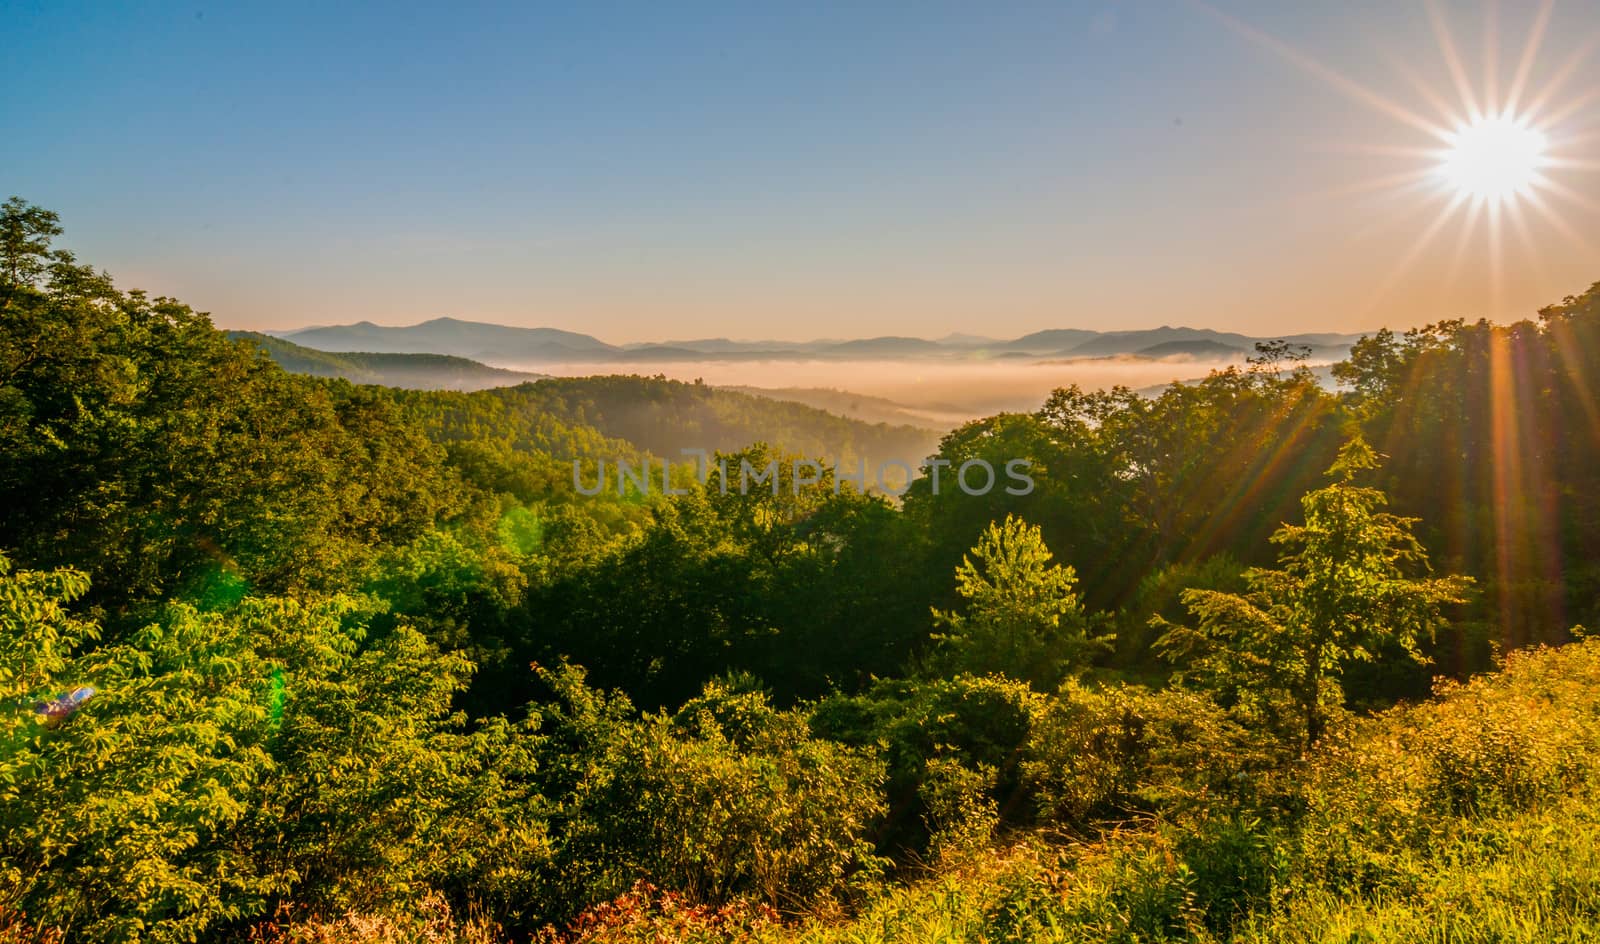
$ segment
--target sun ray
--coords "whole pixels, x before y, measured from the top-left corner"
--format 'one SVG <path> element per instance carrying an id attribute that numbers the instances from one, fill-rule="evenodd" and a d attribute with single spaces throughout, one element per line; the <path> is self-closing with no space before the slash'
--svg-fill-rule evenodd
<path id="1" fill-rule="evenodd" d="M 1392 145 L 1337 142 L 1315 149 L 1321 152 L 1329 153 L 1360 154 L 1385 157 L 1419 158 L 1424 159 L 1435 158 L 1440 154 L 1440 149 L 1411 145 Z"/>
<path id="2" fill-rule="evenodd" d="M 1494 115 L 1500 113 L 1499 97 L 1499 32 L 1498 27 L 1499 11 L 1498 0 L 1486 0 L 1485 5 L 1483 48 L 1484 74 L 1484 95 L 1487 114 Z"/>
<path id="3" fill-rule="evenodd" d="M 1356 181 L 1345 185 L 1301 191 L 1285 197 L 1279 205 L 1301 207 L 1325 205 L 1328 201 L 1341 200 L 1353 197 L 1374 196 L 1381 200 L 1398 200 L 1431 192 L 1436 172 L 1430 168 L 1420 168 Z M 1375 221 L 1384 228 L 1398 222 L 1392 215 Z M 1424 211 L 1428 208 L 1425 204 L 1412 207 L 1408 219 Z"/>
<path id="4" fill-rule="evenodd" d="M 1460 110 L 1443 96 L 1417 72 L 1415 68 L 1391 51 L 1386 50 L 1383 54 L 1386 61 L 1394 71 L 1408 82 L 1437 112 L 1447 127 L 1454 127 L 1465 123 L 1465 118 Z"/>
<path id="5" fill-rule="evenodd" d="M 1496 562 L 1501 584 L 1509 582 L 1514 574 L 1513 563 L 1521 549 L 1513 546 L 1513 536 L 1519 533 L 1515 517 L 1522 509 L 1524 497 L 1521 439 L 1519 427 L 1509 339 L 1495 332 L 1489 338 L 1490 428 L 1492 486 L 1496 499 L 1494 506 Z M 1503 592 L 1500 596 L 1501 626 L 1514 626 L 1510 595 Z"/>
<path id="6" fill-rule="evenodd" d="M 1321 192 L 1327 196 L 1353 196 L 1387 190 L 1410 191 L 1420 185 L 1428 183 L 1435 174 L 1432 168 L 1419 168 L 1367 179 L 1342 187 L 1330 188 Z"/>
<path id="7" fill-rule="evenodd" d="M 1588 142 L 1600 134 L 1583 113 L 1600 98 L 1600 82 L 1571 90 L 1600 42 L 1600 33 L 1573 38 L 1582 40 L 1552 72 L 1541 68 L 1541 55 L 1551 46 L 1555 0 L 1525 4 L 1530 20 L 1516 38 L 1503 28 L 1500 0 L 1482 0 L 1481 50 L 1458 41 L 1473 34 L 1453 20 L 1443 0 L 1421 0 L 1447 77 L 1436 89 L 1416 59 L 1395 56 L 1379 38 L 1368 41 L 1415 92 L 1412 101 L 1392 99 L 1265 31 L 1218 9 L 1205 0 L 1188 0 L 1229 29 L 1346 96 L 1445 146 L 1416 146 L 1399 143 L 1331 142 L 1318 150 L 1414 161 L 1417 171 L 1374 174 L 1344 186 L 1292 195 L 1291 202 L 1360 197 L 1364 203 L 1383 207 L 1372 224 L 1350 238 L 1364 243 L 1375 233 L 1403 228 L 1415 232 L 1360 310 L 1368 314 L 1425 257 L 1446 269 L 1447 284 L 1468 271 L 1495 318 L 1507 313 L 1514 264 L 1535 274 L 1541 285 L 1551 276 L 1535 237 L 1549 238 L 1533 214 L 1586 252 L 1593 246 L 1557 209 L 1561 204 L 1600 212 L 1600 204 L 1552 178 L 1549 172 L 1600 171 Z M 1438 248 L 1443 230 L 1455 224 L 1454 250 Z"/>
<path id="8" fill-rule="evenodd" d="M 1592 171 L 1600 171 L 1600 161 L 1572 158 L 1552 157 L 1548 162 L 1547 166 L 1569 170 Z"/>
<path id="9" fill-rule="evenodd" d="M 1517 113 L 1521 99 L 1531 75 L 1532 70 L 1549 24 L 1554 7 L 1554 0 L 1543 0 L 1531 27 L 1506 97 L 1505 110 L 1510 113 Z"/>
<path id="10" fill-rule="evenodd" d="M 1451 197 L 1432 222 L 1417 238 L 1374 289 L 1359 310 L 1363 316 L 1371 312 L 1393 287 L 1409 270 L 1416 260 L 1428 247 L 1468 199 L 1467 195 L 1459 193 Z"/>
<path id="11" fill-rule="evenodd" d="M 1483 199 L 1461 194 L 1469 202 L 1465 222 L 1458 234 L 1457 241 L 1445 279 L 1447 284 L 1456 282 L 1465 263 L 1468 248 L 1476 232 L 1478 220 L 1483 210 L 1484 203 Z"/>
<path id="12" fill-rule="evenodd" d="M 1600 46 L 1600 31 L 1591 36 L 1572 53 L 1555 72 L 1525 109 L 1525 113 L 1536 115 L 1541 114 L 1550 101 L 1560 90 L 1589 56 Z"/>
<path id="13" fill-rule="evenodd" d="M 1212 6 L 1204 0 L 1189 1 L 1242 36 L 1268 49 L 1300 68 L 1320 78 L 1338 90 L 1377 109 L 1403 123 L 1423 131 L 1441 140 L 1448 140 L 1449 133 L 1447 129 L 1384 97 L 1366 86 L 1351 79 L 1302 52 L 1291 45 Z"/>
<path id="14" fill-rule="evenodd" d="M 1544 198 L 1542 194 L 1535 190 L 1527 195 L 1527 201 L 1555 229 L 1578 246 L 1587 254 L 1600 256 L 1600 249 L 1587 237 L 1578 231 L 1553 207 Z"/>
<path id="15" fill-rule="evenodd" d="M 1507 204 L 1507 215 L 1510 219 L 1527 262 L 1533 268 L 1535 276 L 1540 283 L 1547 283 L 1549 273 L 1542 254 L 1537 251 L 1537 247 L 1527 220 L 1522 201 L 1512 201 Z"/>
<path id="16" fill-rule="evenodd" d="M 1592 212 L 1600 213 L 1600 203 L 1569 187 L 1545 176 L 1537 178 L 1537 185 L 1569 202 Z"/>
<path id="17" fill-rule="evenodd" d="M 1486 227 L 1489 250 L 1490 309 L 1492 316 L 1499 317 L 1505 309 L 1505 282 L 1503 236 L 1503 228 L 1501 222 L 1504 201 L 1486 201 Z"/>
<path id="18" fill-rule="evenodd" d="M 1600 87 L 1596 87 L 1576 97 L 1570 101 L 1540 116 L 1535 126 L 1541 130 L 1548 130 L 1554 128 L 1600 99 Z"/>
<path id="19" fill-rule="evenodd" d="M 1580 153 L 1593 151 L 1596 144 L 1600 144 L 1600 127 L 1595 130 L 1578 133 L 1563 133 L 1560 137 L 1560 142 L 1564 150 L 1570 150 Z M 1549 161 L 1558 162 L 1566 159 L 1561 152 L 1550 154 Z"/>
<path id="20" fill-rule="evenodd" d="M 1375 201 L 1401 204 L 1397 212 L 1373 214 L 1371 222 L 1351 233 L 1348 242 L 1352 244 L 1362 243 L 1378 234 L 1408 227 L 1419 218 L 1427 214 L 1433 205 L 1425 198 L 1437 195 L 1437 189 L 1432 186 L 1433 172 L 1421 172 L 1411 185 L 1394 185 L 1385 190 L 1367 190 L 1376 194 Z M 1338 190 L 1322 191 L 1323 198 L 1332 199 L 1338 197 Z M 1361 191 L 1353 191 L 1351 195 L 1361 195 Z"/>
<path id="21" fill-rule="evenodd" d="M 1466 108 L 1469 121 L 1479 121 L 1485 113 L 1479 108 L 1477 99 L 1452 35 L 1436 0 L 1425 0 L 1425 7 L 1441 53 L 1449 70 L 1458 94 Z"/>
<path id="22" fill-rule="evenodd" d="M 1193 544 L 1205 548 L 1211 537 L 1235 520 L 1241 509 L 1259 504 L 1263 488 L 1277 477 L 1275 473 L 1286 467 L 1305 466 L 1312 458 L 1312 451 L 1296 447 L 1317 417 L 1317 411 L 1301 408 L 1292 401 L 1276 407 L 1273 417 L 1274 434 L 1270 449 L 1253 457 L 1249 466 L 1242 474 L 1234 476 L 1226 492 L 1210 506 L 1203 520 L 1196 525 Z"/>
<path id="23" fill-rule="evenodd" d="M 1578 352 L 1578 343 L 1574 340 L 1571 324 L 1559 319 L 1549 326 L 1556 342 L 1553 346 L 1568 372 L 1575 380 L 1575 389 L 1581 393 L 1576 398 L 1585 412 L 1590 424 L 1592 435 L 1600 441 L 1600 406 L 1593 395 L 1587 393 L 1596 389 L 1588 378 L 1585 360 Z"/>

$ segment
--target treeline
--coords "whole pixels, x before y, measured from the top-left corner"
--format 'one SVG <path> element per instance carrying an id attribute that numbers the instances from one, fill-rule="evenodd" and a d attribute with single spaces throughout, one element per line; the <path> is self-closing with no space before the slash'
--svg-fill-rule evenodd
<path id="1" fill-rule="evenodd" d="M 476 910 L 509 935 L 589 927 L 643 880 L 697 908 L 773 907 L 778 915 L 869 908 L 897 878 L 1021 828 L 1097 838 L 1136 822 L 1180 823 L 1216 854 L 1199 925 L 1219 934 L 1271 894 L 1272 882 L 1242 888 L 1228 871 L 1261 867 L 1262 835 L 1297 837 L 1319 801 L 1301 774 L 1351 729 L 1351 711 L 1426 694 L 1432 675 L 1490 668 L 1491 645 L 1557 640 L 1593 606 L 1595 456 L 1600 286 L 1513 327 L 1449 323 L 1360 343 L 1329 394 L 1283 345 L 1263 348 L 1253 363 L 1160 394 L 1060 389 L 1035 413 L 994 416 L 953 430 L 937 445 L 937 462 L 1030 460 L 1036 488 L 1025 496 L 914 484 L 902 502 L 835 482 L 744 491 L 684 478 L 681 493 L 577 495 L 570 465 L 712 447 L 738 462 L 915 450 L 919 431 L 821 420 L 818 411 L 658 379 L 592 378 L 469 393 L 402 391 L 286 374 L 254 342 L 231 340 L 182 303 L 125 291 L 54 246 L 56 217 L 13 198 L 0 216 L 0 693 L 0 919 L 80 941 L 231 939 L 349 912 L 404 915 L 431 901 Z"/>

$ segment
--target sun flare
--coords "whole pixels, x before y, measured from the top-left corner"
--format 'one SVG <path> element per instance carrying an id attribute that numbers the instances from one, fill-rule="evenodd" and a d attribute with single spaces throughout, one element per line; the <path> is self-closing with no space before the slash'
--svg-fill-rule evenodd
<path id="1" fill-rule="evenodd" d="M 1459 129 L 1450 136 L 1449 148 L 1442 156 L 1439 171 L 1445 182 L 1463 195 L 1493 202 L 1502 202 L 1518 194 L 1526 194 L 1538 178 L 1539 171 L 1546 161 L 1547 137 L 1524 120 L 1507 114 L 1481 118 Z"/>
<path id="2" fill-rule="evenodd" d="M 1576 175 L 1600 171 L 1592 146 L 1600 136 L 1592 111 L 1600 96 L 1590 60 L 1600 46 L 1600 32 L 1592 33 L 1561 59 L 1544 53 L 1557 0 L 1517 5 L 1531 15 L 1514 68 L 1502 70 L 1501 2 L 1483 0 L 1483 48 L 1476 62 L 1462 51 L 1442 0 L 1421 0 L 1438 48 L 1439 67 L 1430 67 L 1423 52 L 1378 49 L 1396 75 L 1417 94 L 1414 100 L 1394 96 L 1384 86 L 1343 73 L 1271 34 L 1210 5 L 1209 0 L 1193 0 L 1231 29 L 1414 135 L 1405 141 L 1338 142 L 1344 148 L 1405 163 L 1329 193 L 1337 200 L 1359 195 L 1385 211 L 1374 227 L 1422 220 L 1409 244 L 1393 258 L 1384 277 L 1377 281 L 1360 310 L 1372 311 L 1426 259 L 1445 260 L 1449 279 L 1455 281 L 1475 255 L 1485 283 L 1485 305 L 1490 312 L 1507 313 L 1506 291 L 1513 239 L 1522 252 L 1518 265 L 1547 279 L 1545 243 L 1559 238 L 1590 257 L 1600 256 L 1592 226 L 1574 225 L 1569 213 L 1600 213 L 1600 202 Z M 1455 232 L 1453 252 L 1445 234 Z"/>

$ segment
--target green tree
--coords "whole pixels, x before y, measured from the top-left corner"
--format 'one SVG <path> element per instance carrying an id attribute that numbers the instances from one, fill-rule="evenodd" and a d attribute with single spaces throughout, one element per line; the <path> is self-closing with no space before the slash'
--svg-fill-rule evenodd
<path id="1" fill-rule="evenodd" d="M 472 668 L 461 656 L 441 653 L 403 624 L 368 643 L 369 601 L 340 596 L 314 602 L 251 597 L 220 613 L 176 603 L 122 644 L 95 646 L 96 626 L 69 617 L 64 608 L 88 588 L 81 573 L 12 571 L 0 556 L 0 697 L 23 708 L 0 710 L 0 911 L 9 908 L 80 941 L 191 941 L 218 928 L 263 917 L 278 905 L 342 910 L 416 901 L 430 888 L 471 892 L 481 900 L 521 900 L 532 870 L 547 857 L 543 803 L 533 784 L 532 727 L 494 719 L 469 732 L 450 705 Z M 86 684 L 98 690 L 78 711 L 50 725 L 28 706 Z"/>
<path id="2" fill-rule="evenodd" d="M 934 621 L 944 631 L 938 634 L 934 665 L 945 672 L 1000 673 L 1047 688 L 1055 684 L 1094 647 L 1107 641 L 1109 637 L 1090 637 L 1090 621 L 1076 593 L 1076 574 L 1070 566 L 1051 564 L 1052 556 L 1038 528 L 1011 514 L 1001 523 L 991 523 L 956 571 L 957 592 L 966 602 L 965 612 L 933 610 Z"/>
<path id="3" fill-rule="evenodd" d="M 42 570 L 66 565 L 85 571 L 93 582 L 84 603 L 101 606 L 116 621 L 135 604 L 206 592 L 221 577 L 259 591 L 345 588 L 377 543 L 406 543 L 461 506 L 458 482 L 444 467 L 444 451 L 403 418 L 385 391 L 289 376 L 249 342 L 231 342 L 206 316 L 173 299 L 117 290 L 110 281 L 49 244 L 60 231 L 54 215 L 14 198 L 0 207 L 0 509 L 0 543 L 21 563 Z M 108 622 L 111 637 L 130 627 Z"/>
<path id="4" fill-rule="evenodd" d="M 1245 574 L 1249 590 L 1241 594 L 1199 589 L 1185 590 L 1182 600 L 1198 622 L 1198 628 L 1170 627 L 1160 644 L 1169 654 L 1188 659 L 1184 673 L 1217 688 L 1227 701 L 1263 715 L 1269 721 L 1294 727 L 1309 747 L 1322 737 L 1329 709 L 1344 702 L 1340 681 L 1348 662 L 1373 660 L 1380 649 L 1397 646 L 1414 659 L 1423 659 L 1419 645 L 1442 625 L 1441 605 L 1463 602 L 1470 578 L 1430 576 L 1426 552 L 1411 532 L 1415 521 L 1382 511 L 1387 499 L 1382 491 L 1356 484 L 1357 477 L 1379 465 L 1375 452 L 1359 436 L 1346 444 L 1329 472 L 1335 483 L 1303 496 L 1305 525 L 1284 525 L 1273 535 L 1273 542 L 1286 547 L 1278 569 L 1252 569 Z"/>

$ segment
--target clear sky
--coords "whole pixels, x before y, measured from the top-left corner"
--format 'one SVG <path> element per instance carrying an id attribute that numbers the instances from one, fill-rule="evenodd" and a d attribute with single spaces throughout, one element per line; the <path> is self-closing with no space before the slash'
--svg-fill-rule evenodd
<path id="1" fill-rule="evenodd" d="M 1448 316 L 1518 317 L 1600 279 L 1600 68 L 1598 0 L 1558 1 L 1543 24 L 1537 4 L 1423 3 L 1103 2 L 1036 4 L 915 3 L 231 4 L 0 2 L 6 55 L 0 57 L 0 189 L 61 213 L 69 246 L 119 279 L 212 312 L 219 326 L 270 329 L 365 320 L 401 325 L 440 316 L 581 330 L 614 342 L 710 336 L 796 338 L 964 332 L 1008 337 L 1048 327 L 1131 328 L 1180 323 L 1257 333 L 1408 326 Z M 1474 214 L 1435 173 L 1441 143 L 1412 118 L 1447 129 L 1520 87 L 1549 143 L 1548 188 Z"/>

